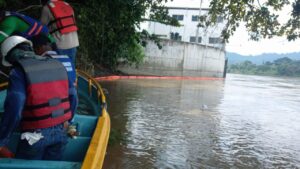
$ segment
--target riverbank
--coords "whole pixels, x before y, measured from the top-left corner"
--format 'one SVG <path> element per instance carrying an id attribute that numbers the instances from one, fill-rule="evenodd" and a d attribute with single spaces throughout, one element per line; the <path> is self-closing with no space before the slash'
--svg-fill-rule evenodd
<path id="1" fill-rule="evenodd" d="M 286 78 L 300 78 L 300 74 L 296 76 L 296 75 L 294 76 L 284 75 L 268 74 L 259 74 L 251 73 L 235 72 L 229 72 L 231 71 L 227 72 L 227 74 L 241 75 L 252 76 L 256 76 L 271 77 Z"/>

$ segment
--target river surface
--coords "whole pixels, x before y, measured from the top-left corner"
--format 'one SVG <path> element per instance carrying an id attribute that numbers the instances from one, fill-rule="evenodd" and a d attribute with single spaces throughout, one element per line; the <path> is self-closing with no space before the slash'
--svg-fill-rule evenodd
<path id="1" fill-rule="evenodd" d="M 113 128 L 121 133 L 123 140 L 119 143 L 109 146 L 104 165 L 104 169 L 148 169 L 157 168 L 161 169 L 224 168 L 300 168 L 300 79 L 256 76 L 236 75 L 229 74 L 226 80 L 212 81 L 172 80 L 125 80 L 107 81 L 100 83 L 107 90 L 108 108 L 111 118 Z"/>

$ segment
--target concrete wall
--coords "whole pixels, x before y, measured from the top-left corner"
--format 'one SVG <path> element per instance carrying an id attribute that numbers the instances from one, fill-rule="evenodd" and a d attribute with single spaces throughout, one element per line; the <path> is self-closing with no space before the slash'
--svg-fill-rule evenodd
<path id="1" fill-rule="evenodd" d="M 149 41 L 145 51 L 146 56 L 143 64 L 139 65 L 138 67 L 134 66 L 123 65 L 118 67 L 118 69 L 129 74 L 146 75 L 171 76 L 184 76 L 207 77 L 222 77 L 223 75 L 225 60 L 225 51 L 220 49 L 197 44 L 193 43 L 174 41 L 168 40 L 162 40 L 161 43 L 163 47 L 160 51 L 155 43 Z"/>

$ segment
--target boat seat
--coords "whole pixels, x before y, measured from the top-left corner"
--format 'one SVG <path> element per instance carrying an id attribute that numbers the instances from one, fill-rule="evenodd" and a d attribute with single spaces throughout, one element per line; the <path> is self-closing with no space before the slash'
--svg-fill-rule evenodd
<path id="1" fill-rule="evenodd" d="M 14 159 L 0 158 L 0 164 L 1 162 L 0 169 L 6 169 L 10 168 L 17 169 L 80 169 L 82 164 L 81 162 L 76 162 L 58 161 L 54 161 L 36 160 L 30 160 Z"/>
<path id="2" fill-rule="evenodd" d="M 82 115 L 76 114 L 74 117 L 74 122 L 79 124 L 79 129 L 80 135 L 75 139 L 68 139 L 68 143 L 65 150 L 63 157 L 63 160 L 68 161 L 82 161 L 87 150 L 97 122 L 99 117 L 87 115 Z M 10 139 L 8 146 L 9 149 L 14 153 L 16 153 L 17 146 L 19 142 L 20 137 L 20 133 L 16 132 L 14 132 Z"/>
<path id="3" fill-rule="evenodd" d="M 78 123 L 78 128 L 80 135 L 80 136 L 87 137 L 92 137 L 93 133 L 97 123 L 98 119 L 98 117 L 89 115 L 85 115 L 75 114 L 74 118 L 74 122 L 77 123 Z"/>
<path id="4" fill-rule="evenodd" d="M 18 164 L 18 160 L 22 159 L 0 159 L 1 167 L 6 168 L 31 168 L 34 166 L 40 166 L 36 168 L 38 168 L 46 166 L 46 168 L 50 168 L 53 166 L 53 168 L 80 168 L 82 162 L 84 158 L 94 132 L 96 126 L 98 121 L 98 117 L 90 115 L 74 114 L 74 123 L 78 123 L 78 130 L 80 134 L 76 139 L 68 138 L 68 143 L 64 152 L 63 157 L 64 162 L 57 165 L 57 162 L 53 161 L 53 165 L 51 161 L 32 160 L 28 161 L 29 163 L 22 161 L 22 165 Z M 8 147 L 13 153 L 15 153 L 19 142 L 20 136 L 20 132 L 14 132 L 11 137 L 9 142 Z"/>
<path id="5" fill-rule="evenodd" d="M 91 141 L 91 137 L 85 137 L 79 136 L 75 139 L 68 138 L 68 143 L 64 152 L 63 157 L 63 161 L 67 161 L 78 162 L 83 161 L 84 158 L 90 142 Z"/>
<path id="6" fill-rule="evenodd" d="M 92 137 L 85 137 L 79 136 L 75 139 L 68 138 L 68 143 L 64 152 L 63 159 L 64 161 L 68 161 L 77 162 L 83 161 L 85 155 L 89 145 L 91 138 Z M 17 146 L 19 142 L 20 137 L 20 133 L 13 133 L 9 142 L 8 147 L 13 153 L 16 153 Z"/>
<path id="7" fill-rule="evenodd" d="M 85 115 L 75 114 L 74 119 L 74 123 L 78 123 L 78 132 L 81 134 L 75 139 L 69 139 L 63 156 L 63 160 L 68 161 L 83 161 L 84 158 L 90 142 L 96 125 L 98 120 L 98 117 L 89 115 Z"/>
<path id="8" fill-rule="evenodd" d="M 5 90 L 1 91 L 0 92 L 0 100 L 4 100 L 2 101 L 0 101 L 0 113 L 4 112 L 4 101 L 6 97 L 7 91 Z"/>

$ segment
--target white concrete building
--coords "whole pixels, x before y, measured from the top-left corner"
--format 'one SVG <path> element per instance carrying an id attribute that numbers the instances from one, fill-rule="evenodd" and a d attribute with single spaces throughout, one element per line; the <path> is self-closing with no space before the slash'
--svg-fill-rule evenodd
<path id="1" fill-rule="evenodd" d="M 199 21 L 199 15 L 203 16 L 208 14 L 208 8 L 202 8 L 200 11 L 200 8 L 182 7 L 168 7 L 169 15 L 177 19 L 182 26 L 178 27 L 171 26 L 155 22 L 150 22 L 146 23 L 146 30 L 150 33 L 154 34 L 159 35 L 163 38 L 168 39 L 179 40 L 185 42 L 197 43 L 213 47 L 222 48 L 224 49 L 224 45 L 225 45 L 222 41 L 220 37 L 222 31 L 225 26 L 225 21 L 222 17 L 218 17 L 217 22 L 214 26 L 205 28 L 201 27 L 197 28 Z M 195 38 L 198 37 L 198 39 Z"/>
<path id="2" fill-rule="evenodd" d="M 212 77 L 216 77 L 220 78 L 225 77 L 226 68 L 225 49 L 225 44 L 220 40 L 221 33 L 227 22 L 220 17 L 219 17 L 217 22 L 214 26 L 205 28 L 197 27 L 199 22 L 198 20 L 199 16 L 206 15 L 208 14 L 208 8 L 203 8 L 203 6 L 208 7 L 208 1 L 196 0 L 173 0 L 178 2 L 176 3 L 172 1 L 168 5 L 169 15 L 177 19 L 182 26 L 176 27 L 166 25 L 156 22 L 147 22 L 142 24 L 142 29 L 146 29 L 149 33 L 158 35 L 163 38 L 160 42 L 162 47 L 160 50 L 155 42 L 149 41 L 144 49 L 146 56 L 141 64 L 137 65 L 130 65 L 126 64 L 118 66 L 118 69 L 125 73 L 137 75 L 173 76 Z M 184 5 L 202 6 L 202 9 Z M 182 7 L 172 6 L 179 4 L 179 1 Z"/>

